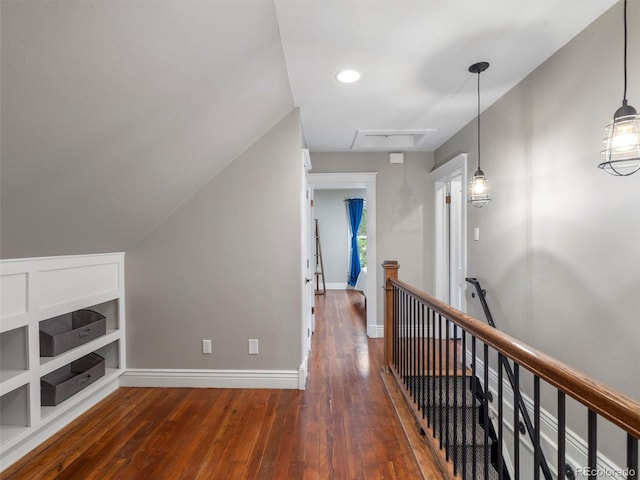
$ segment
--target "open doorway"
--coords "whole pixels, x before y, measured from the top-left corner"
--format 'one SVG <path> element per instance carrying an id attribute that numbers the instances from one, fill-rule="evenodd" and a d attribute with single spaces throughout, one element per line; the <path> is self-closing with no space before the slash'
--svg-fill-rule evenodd
<path id="1" fill-rule="evenodd" d="M 362 198 L 366 207 L 365 221 L 366 229 L 366 252 L 360 247 L 361 261 L 366 267 L 366 282 L 361 282 L 358 288 L 362 288 L 363 294 L 366 298 L 367 335 L 372 338 L 384 337 L 383 326 L 378 324 L 377 317 L 377 297 L 378 293 L 376 287 L 378 273 L 376 255 L 375 173 L 319 173 L 309 175 L 309 184 L 313 191 L 314 205 L 318 206 L 318 199 L 323 196 L 334 197 L 334 206 L 343 216 L 347 215 L 345 201 L 349 198 Z M 330 277 L 327 283 L 328 288 L 344 289 L 348 287 L 349 280 L 346 274 L 345 262 L 350 263 L 344 258 L 351 255 L 350 245 L 351 231 L 344 229 L 349 225 L 342 223 L 342 229 L 343 235 L 338 232 L 337 237 L 341 245 L 338 250 L 342 253 L 336 259 L 337 277 Z M 328 251 L 329 245 L 325 240 L 329 241 L 329 236 L 324 235 L 323 223 L 320 221 L 320 233 L 322 245 L 323 257 Z M 332 265 L 325 265 L 325 274 L 331 272 Z M 314 208 L 314 218 L 318 217 Z M 360 245 L 362 245 L 362 235 L 360 235 Z"/>
<path id="2" fill-rule="evenodd" d="M 343 290 L 352 288 L 361 291 L 366 298 L 366 291 L 355 287 L 360 287 L 364 284 L 355 285 L 360 273 L 366 274 L 366 251 L 367 241 L 366 224 L 367 214 L 366 189 L 362 187 L 349 189 L 319 189 L 314 192 L 314 204 L 313 215 L 317 225 L 322 255 L 322 266 L 327 290 Z M 359 201 L 362 208 L 357 219 L 358 228 L 356 232 L 356 241 L 357 251 L 354 253 L 353 244 L 352 217 L 349 207 Z M 322 286 L 316 285 L 316 292 L 322 292 Z"/>

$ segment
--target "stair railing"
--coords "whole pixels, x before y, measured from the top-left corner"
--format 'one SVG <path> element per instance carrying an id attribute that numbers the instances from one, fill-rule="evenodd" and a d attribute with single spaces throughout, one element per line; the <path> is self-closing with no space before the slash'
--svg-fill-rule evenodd
<path id="1" fill-rule="evenodd" d="M 535 446 L 536 433 L 524 401 L 519 388 L 516 388 L 513 369 L 507 359 L 503 358 L 500 366 L 504 369 L 517 401 L 522 416 L 522 420 L 532 442 Z M 488 324 L 493 328 L 497 328 L 488 304 L 486 300 L 486 290 L 482 289 L 479 281 L 471 276 L 464 279 L 474 286 L 479 299 Z M 540 466 L 545 480 L 553 480 L 552 474 L 541 448 L 538 453 L 540 461 Z M 514 425 L 514 429 L 519 427 Z"/>
<path id="2" fill-rule="evenodd" d="M 626 440 L 626 464 L 618 476 L 631 480 L 638 480 L 638 446 L 640 435 L 640 403 L 590 378 L 581 372 L 399 280 L 397 262 L 388 261 L 383 264 L 385 275 L 385 363 L 398 383 L 420 426 L 434 438 L 430 444 L 443 451 L 441 467 L 443 478 L 482 479 L 507 479 L 511 476 L 505 466 L 504 403 L 510 399 L 503 394 L 503 368 L 497 368 L 497 431 L 494 439 L 490 428 L 488 404 L 490 364 L 504 365 L 513 362 L 513 405 L 520 405 L 520 370 L 533 374 L 533 471 L 521 472 L 520 437 L 517 433 L 522 409 L 513 407 L 513 444 L 512 473 L 514 480 L 520 479 L 520 473 L 533 474 L 533 480 L 540 480 L 543 467 L 541 440 L 541 381 L 554 388 L 557 395 L 557 456 L 554 466 L 557 479 L 570 478 L 566 458 L 566 400 L 568 395 L 587 408 L 587 459 L 578 474 L 595 478 L 599 471 L 598 418 L 606 419 L 619 429 Z M 480 361 L 483 365 L 482 384 L 478 379 Z M 467 351 L 474 360 L 467 365 Z"/>

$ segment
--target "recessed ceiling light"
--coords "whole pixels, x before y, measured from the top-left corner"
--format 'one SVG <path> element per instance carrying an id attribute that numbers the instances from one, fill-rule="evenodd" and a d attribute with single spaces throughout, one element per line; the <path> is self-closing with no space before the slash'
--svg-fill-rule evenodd
<path id="1" fill-rule="evenodd" d="M 337 80 L 342 83 L 352 83 L 356 82 L 360 79 L 361 75 L 360 73 L 354 70 L 346 70 L 339 72 L 336 76 Z"/>

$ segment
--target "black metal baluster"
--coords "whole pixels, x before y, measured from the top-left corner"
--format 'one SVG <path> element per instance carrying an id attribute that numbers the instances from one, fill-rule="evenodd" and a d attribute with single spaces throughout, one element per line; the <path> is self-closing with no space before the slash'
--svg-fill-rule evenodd
<path id="1" fill-rule="evenodd" d="M 401 377 L 403 373 L 402 368 L 404 352 L 402 342 L 402 332 L 403 324 L 404 320 L 402 316 L 402 309 L 403 295 L 401 290 L 398 290 L 398 351 L 397 372 Z"/>
<path id="2" fill-rule="evenodd" d="M 458 327 L 455 323 L 453 326 L 453 334 L 454 342 L 453 349 L 454 353 L 453 364 L 453 443 L 454 449 L 458 444 L 458 420 L 457 416 L 458 406 L 457 402 L 458 380 L 457 370 L 458 356 L 457 343 L 458 333 L 457 331 Z M 458 465 L 459 459 L 454 456 L 453 460 L 454 466 L 454 477 L 458 472 Z"/>
<path id="3" fill-rule="evenodd" d="M 399 368 L 399 332 L 400 328 L 399 317 L 399 293 L 397 287 L 393 286 L 394 290 L 393 292 L 394 296 L 394 336 L 395 334 L 394 344 L 395 346 L 393 354 L 393 363 L 397 371 Z"/>
<path id="4" fill-rule="evenodd" d="M 404 350 L 402 340 L 402 334 L 404 319 L 402 314 L 403 310 L 403 305 L 404 299 L 402 290 L 399 290 L 398 293 L 398 355 L 398 363 L 397 367 L 398 373 L 402 378 L 403 374 L 403 368 Z"/>
<path id="5" fill-rule="evenodd" d="M 397 358 L 396 365 L 397 373 L 401 375 L 402 351 L 401 339 L 402 321 L 402 317 L 401 313 L 402 311 L 401 307 L 402 301 L 402 295 L 400 290 L 398 290 L 397 293 L 398 300 L 397 305 L 398 327 L 397 333 L 398 337 L 397 353 L 396 354 Z"/>
<path id="6" fill-rule="evenodd" d="M 497 451 L 498 459 L 497 457 L 498 465 L 498 476 L 499 480 L 503 480 L 503 472 L 504 468 L 503 457 L 503 362 L 506 360 L 501 353 L 498 353 L 498 427 L 497 440 L 498 446 Z"/>
<path id="7" fill-rule="evenodd" d="M 466 480 L 467 476 L 467 460 L 466 456 L 467 450 L 467 398 L 468 393 L 467 388 L 467 371 L 466 348 L 467 332 L 462 328 L 462 379 L 461 383 L 462 395 L 462 445 L 463 443 L 461 463 L 462 461 L 462 478 Z"/>
<path id="8" fill-rule="evenodd" d="M 431 339 L 430 330 L 432 310 L 427 306 L 426 325 L 426 358 L 425 381 L 426 387 L 425 408 L 427 419 L 427 426 L 431 427 L 432 423 L 431 406 L 432 402 L 431 397 L 431 380 L 430 382 L 431 374 Z"/>
<path id="9" fill-rule="evenodd" d="M 400 324 L 399 329 L 400 359 L 399 357 L 400 367 L 399 371 L 404 379 L 405 351 L 406 346 L 405 341 L 406 332 L 405 327 L 406 322 L 405 307 L 405 292 L 400 289 L 399 292 L 399 296 L 400 300 L 399 305 L 399 312 Z"/>
<path id="10" fill-rule="evenodd" d="M 597 414 L 589 409 L 588 414 L 588 466 L 590 470 L 590 476 L 597 477 L 596 473 L 597 471 Z"/>
<path id="11" fill-rule="evenodd" d="M 416 381 L 415 379 L 416 389 L 416 400 L 420 399 L 420 384 L 422 376 L 420 369 L 421 342 L 420 325 L 420 304 L 418 300 L 419 299 L 415 299 L 415 332 L 416 336 L 415 343 L 416 347 L 415 370 Z"/>
<path id="12" fill-rule="evenodd" d="M 405 381 L 406 389 L 410 392 L 410 369 L 411 343 L 410 308 L 410 298 L 409 294 L 405 291 L 405 333 L 404 331 L 405 339 Z"/>
<path id="13" fill-rule="evenodd" d="M 415 343 L 416 347 L 415 354 L 416 354 L 415 361 L 415 372 L 416 396 L 415 398 L 418 405 L 418 411 L 420 410 L 421 380 L 422 376 L 420 370 L 421 347 L 420 342 L 421 337 L 420 330 L 420 302 L 416 297 L 415 302 L 415 329 L 416 339 Z"/>
<path id="14" fill-rule="evenodd" d="M 472 417 L 472 478 L 475 480 L 477 477 L 477 459 L 476 448 L 477 420 L 478 412 L 476 407 L 477 389 L 477 373 L 476 340 L 475 336 L 472 336 L 472 396 L 473 400 Z"/>
<path id="15" fill-rule="evenodd" d="M 566 447 L 566 397 L 564 392 L 558 390 L 557 395 L 558 415 L 558 455 L 557 462 L 558 478 L 563 479 L 566 477 L 566 461 L 565 457 Z"/>
<path id="16" fill-rule="evenodd" d="M 639 466 L 638 451 L 638 439 L 633 437 L 631 434 L 627 434 L 627 470 L 628 468 L 627 477 L 628 480 L 638 480 L 638 470 Z"/>
<path id="17" fill-rule="evenodd" d="M 534 480 L 540 480 L 540 380 L 538 376 L 534 376 Z"/>
<path id="18" fill-rule="evenodd" d="M 410 298 L 410 329 L 411 333 L 410 340 L 410 362 L 411 396 L 415 405 L 416 401 L 416 335 L 416 320 L 415 316 L 416 300 L 412 295 Z"/>
<path id="19" fill-rule="evenodd" d="M 418 333 L 418 301 L 415 297 L 413 300 L 412 317 L 413 315 L 413 349 L 413 392 L 414 390 L 413 400 L 416 404 L 418 401 L 418 357 L 420 349 L 418 342 L 420 339 Z"/>
<path id="20" fill-rule="evenodd" d="M 396 366 L 395 365 L 395 358 L 396 336 L 396 294 L 395 287 L 393 287 L 392 294 L 393 301 L 392 306 L 392 332 L 389 333 L 392 335 L 392 343 L 393 347 L 392 352 L 392 365 Z"/>
<path id="21" fill-rule="evenodd" d="M 433 435 L 434 439 L 436 436 L 436 424 L 437 420 L 436 395 L 436 370 L 437 366 L 436 357 L 436 353 L 437 341 L 440 341 L 436 337 L 436 331 L 437 333 L 436 324 L 436 314 L 434 310 L 432 317 L 432 331 L 433 335 L 432 352 L 432 366 L 433 370 L 432 379 L 432 405 L 433 419 L 432 423 Z"/>
<path id="22" fill-rule="evenodd" d="M 421 390 L 421 399 L 420 403 L 422 408 L 422 418 L 424 419 L 426 416 L 426 382 L 425 357 L 426 344 L 425 329 L 425 305 L 421 301 L 420 316 L 420 321 L 421 333 L 420 337 L 421 355 L 420 380 Z"/>
<path id="23" fill-rule="evenodd" d="M 443 402 L 442 363 L 442 318 L 441 314 L 438 314 L 439 344 L 438 354 L 439 356 L 438 360 L 439 366 L 438 364 L 439 376 L 438 380 L 439 386 L 439 401 L 438 405 L 439 413 L 439 448 L 442 449 L 443 447 L 443 416 L 442 414 Z"/>
<path id="24" fill-rule="evenodd" d="M 484 468 L 485 478 L 489 478 L 489 462 L 490 458 L 489 439 L 489 426 L 490 422 L 489 415 L 489 377 L 489 348 L 488 344 L 484 343 L 483 352 L 484 372 L 484 396 L 483 409 L 484 431 Z"/>
<path id="25" fill-rule="evenodd" d="M 450 419 L 450 385 L 449 380 L 450 378 L 449 373 L 450 367 L 449 363 L 450 351 L 450 323 L 449 319 L 445 319 L 445 325 L 446 329 L 445 336 L 445 388 L 446 395 L 445 402 L 445 440 L 446 448 L 445 455 L 447 462 L 449 459 L 449 445 L 450 433 L 449 429 Z"/>
<path id="26" fill-rule="evenodd" d="M 409 352 L 407 339 L 408 337 L 408 324 L 407 305 L 407 301 L 408 301 L 406 292 L 403 292 L 403 317 L 404 321 L 403 330 L 403 353 L 404 351 L 403 360 L 403 376 L 404 382 L 406 387 L 408 383 L 408 358 Z"/>
<path id="27" fill-rule="evenodd" d="M 514 444 L 513 448 L 514 452 L 514 480 L 519 480 L 520 476 L 519 472 L 520 458 L 520 431 L 519 427 L 520 423 L 519 416 L 520 411 L 519 408 L 520 399 L 519 376 L 519 365 L 514 361 L 513 378 L 514 379 L 513 386 L 514 424 Z"/>
<path id="28" fill-rule="evenodd" d="M 401 289 L 399 292 L 400 301 L 399 304 L 399 314 L 400 324 L 399 335 L 400 339 L 399 340 L 400 346 L 399 350 L 400 354 L 399 364 L 399 368 L 398 372 L 404 383 L 404 358 L 405 354 L 404 335 L 404 325 L 405 321 L 404 312 L 404 293 Z"/>

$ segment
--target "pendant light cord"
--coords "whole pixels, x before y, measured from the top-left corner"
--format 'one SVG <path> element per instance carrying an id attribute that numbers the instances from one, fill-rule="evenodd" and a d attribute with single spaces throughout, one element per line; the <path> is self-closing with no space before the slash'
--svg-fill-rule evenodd
<path id="1" fill-rule="evenodd" d="M 623 101 L 623 105 L 626 105 L 627 101 L 626 97 L 627 91 L 627 0 L 624 0 L 624 8 L 623 12 L 624 26 L 624 86 Z"/>
<path id="2" fill-rule="evenodd" d="M 478 72 L 477 87 L 477 108 L 478 114 L 477 114 L 478 136 L 477 141 L 478 143 L 478 170 L 480 170 L 480 162 L 481 158 L 480 151 L 480 99 L 480 72 Z"/>

